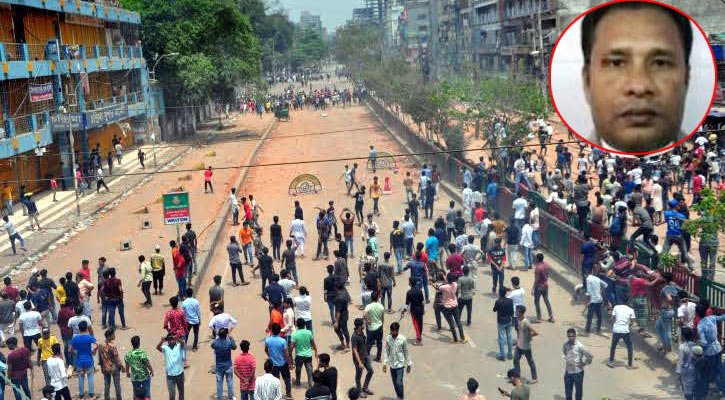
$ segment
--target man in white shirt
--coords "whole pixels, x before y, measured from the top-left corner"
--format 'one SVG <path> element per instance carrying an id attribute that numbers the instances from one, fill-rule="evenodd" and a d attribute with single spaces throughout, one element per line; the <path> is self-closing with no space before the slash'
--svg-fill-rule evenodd
<path id="1" fill-rule="evenodd" d="M 681 327 L 687 327 L 692 328 L 694 324 L 694 320 L 696 307 L 696 302 L 689 299 L 687 293 L 681 290 L 678 294 L 681 302 L 677 310 L 677 317 Z"/>
<path id="2" fill-rule="evenodd" d="M 229 314 L 224 312 L 223 305 L 217 305 L 213 310 L 214 315 L 211 319 L 208 325 L 211 331 L 213 338 L 216 338 L 216 333 L 222 328 L 226 328 L 229 335 L 237 325 L 237 321 Z"/>
<path id="3" fill-rule="evenodd" d="M 96 178 L 97 194 L 99 191 L 101 186 L 102 186 L 107 190 L 105 191 L 110 191 L 104 180 L 104 176 L 103 167 L 99 166 L 96 171 Z"/>
<path id="4" fill-rule="evenodd" d="M 628 359 L 627 369 L 634 369 L 633 363 L 633 352 L 630 334 L 630 329 L 635 319 L 635 312 L 628 304 L 628 299 L 625 298 L 622 302 L 622 304 L 616 305 L 613 309 L 612 314 L 614 321 L 612 330 L 613 334 L 610 350 L 610 357 L 607 366 L 614 369 L 614 357 L 617 345 L 620 339 L 624 340 L 627 347 Z"/>
<path id="5" fill-rule="evenodd" d="M 519 277 L 515 276 L 510 279 L 513 289 L 510 289 L 506 297 L 512 300 L 513 304 L 514 311 L 518 305 L 525 306 L 524 302 L 525 290 L 518 285 L 520 285 L 520 281 Z M 519 327 L 518 318 L 514 312 L 513 319 L 513 325 L 518 334 Z"/>
<path id="6" fill-rule="evenodd" d="M 519 228 L 523 227 L 526 220 L 526 213 L 528 206 L 527 200 L 523 196 L 522 192 L 517 193 L 517 198 L 513 201 L 512 206 L 514 210 L 514 218 Z"/>
<path id="7" fill-rule="evenodd" d="M 294 219 L 290 225 L 290 235 L 295 239 L 296 243 L 296 250 L 295 254 L 300 257 L 304 259 L 304 247 L 306 235 L 306 231 L 303 219 Z"/>
<path id="8" fill-rule="evenodd" d="M 271 360 L 267 359 L 264 364 L 265 374 L 255 380 L 254 400 L 282 400 L 282 389 L 280 380 L 272 375 L 273 365 Z"/>
<path id="9" fill-rule="evenodd" d="M 56 398 L 71 398 L 71 397 L 67 382 L 68 376 L 66 370 L 66 366 L 61 356 L 61 345 L 57 343 L 52 345 L 51 349 L 53 354 L 46 362 L 47 371 L 50 379 L 50 384 L 54 389 Z"/>
<path id="10" fill-rule="evenodd" d="M 43 325 L 42 318 L 40 313 L 31 309 L 32 305 L 28 300 L 24 305 L 25 312 L 19 316 L 19 330 L 22 336 L 23 336 L 24 346 L 32 352 L 32 343 L 34 342 L 37 344 L 41 334 L 41 329 Z"/>
<path id="11" fill-rule="evenodd" d="M 404 336 L 399 334 L 399 328 L 400 326 L 398 322 L 393 322 L 390 326 L 390 333 L 387 335 L 383 349 L 383 373 L 387 372 L 388 366 L 389 368 L 397 398 L 404 399 L 404 390 L 403 381 L 404 373 L 410 373 L 412 364 L 407 347 L 407 340 Z"/>
<path id="12" fill-rule="evenodd" d="M 281 279 L 277 283 L 284 288 L 285 294 L 287 298 L 292 298 L 291 294 L 292 290 L 296 287 L 296 281 L 289 279 L 289 272 L 286 270 L 282 270 L 280 273 Z"/>
<path id="13" fill-rule="evenodd" d="M 21 237 L 13 223 L 10 221 L 7 215 L 3 217 L 4 224 L 3 222 L 3 229 L 7 232 L 13 253 L 15 256 L 16 252 L 15 241 L 18 240 L 21 246 L 21 250 L 26 251 L 24 239 Z"/>
<path id="14" fill-rule="evenodd" d="M 466 222 L 470 222 L 472 219 L 471 213 L 473 205 L 473 191 L 468 185 L 463 183 L 462 199 L 464 210 L 463 214 Z"/>
<path id="15" fill-rule="evenodd" d="M 601 307 L 603 301 L 602 294 L 602 290 L 607 288 L 607 283 L 602 280 L 590 271 L 590 272 L 586 279 L 586 290 L 589 296 L 589 302 L 587 316 L 587 321 L 585 330 L 588 335 L 591 331 L 591 328 L 593 317 L 596 313 L 597 319 L 597 327 L 596 329 L 597 333 L 601 333 L 602 317 Z"/>
<path id="16" fill-rule="evenodd" d="M 532 252 L 534 244 L 533 239 L 533 228 L 531 224 L 527 221 L 522 228 L 521 233 L 520 245 L 523 250 L 524 257 L 524 261 L 525 269 L 530 269 L 533 263 L 532 256 Z"/>
<path id="17" fill-rule="evenodd" d="M 361 237 L 364 243 L 367 243 L 369 238 L 369 229 L 374 229 L 376 236 L 380 231 L 379 226 L 376 221 L 373 220 L 373 215 L 374 214 L 370 213 L 366 215 L 366 220 L 363 224 L 362 230 Z"/>
<path id="18" fill-rule="evenodd" d="M 229 195 L 229 199 L 232 206 L 233 216 L 233 225 L 239 225 L 239 206 L 238 201 L 236 197 L 236 189 L 231 187 L 231 191 Z"/>

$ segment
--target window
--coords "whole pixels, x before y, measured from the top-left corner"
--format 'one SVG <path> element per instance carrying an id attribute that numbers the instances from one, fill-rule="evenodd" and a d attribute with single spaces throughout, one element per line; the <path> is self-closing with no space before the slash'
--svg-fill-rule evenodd
<path id="1" fill-rule="evenodd" d="M 428 18 L 426 14 L 418 14 L 417 19 L 420 20 L 426 20 Z"/>
<path id="2" fill-rule="evenodd" d="M 424 32 L 428 30 L 428 26 L 426 25 L 419 25 L 418 27 L 418 31 Z"/>

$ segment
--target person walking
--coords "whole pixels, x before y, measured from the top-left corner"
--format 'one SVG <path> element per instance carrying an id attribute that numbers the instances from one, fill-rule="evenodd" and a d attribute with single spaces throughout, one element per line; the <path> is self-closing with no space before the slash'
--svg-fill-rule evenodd
<path id="1" fill-rule="evenodd" d="M 47 326 L 42 329 L 41 337 L 38 341 L 38 347 L 36 365 L 41 366 L 45 380 L 45 385 L 51 385 L 51 378 L 48 371 L 47 360 L 53 356 L 52 346 L 59 343 L 59 341 L 55 336 L 51 334 L 49 326 Z"/>
<path id="2" fill-rule="evenodd" d="M 383 336 L 383 328 L 385 308 L 379 300 L 379 295 L 376 289 L 372 291 L 371 298 L 371 302 L 364 308 L 363 318 L 366 324 L 367 348 L 368 356 L 374 344 L 377 348 L 375 362 L 381 362 L 381 355 Z"/>
<path id="3" fill-rule="evenodd" d="M 386 373 L 388 368 L 390 368 L 391 377 L 397 398 L 401 400 L 404 399 L 404 385 L 403 383 L 404 373 L 411 373 L 412 362 L 407 347 L 407 340 L 404 336 L 399 334 L 399 330 L 400 326 L 398 322 L 393 322 L 390 326 L 388 335 L 385 340 L 383 355 L 383 373 Z"/>
<path id="4" fill-rule="evenodd" d="M 227 249 L 231 271 L 233 286 L 238 286 L 237 281 L 237 276 L 238 274 L 242 285 L 247 285 L 250 283 L 245 281 L 243 272 L 242 263 L 239 254 L 244 252 L 237 241 L 236 237 L 232 235 L 230 238 L 230 242 L 227 246 L 226 250 Z"/>
<path id="5" fill-rule="evenodd" d="M 165 269 L 166 267 L 164 257 L 160 253 L 161 248 L 160 245 L 156 245 L 154 253 L 150 257 L 151 269 L 153 281 L 154 295 L 163 295 L 163 288 L 164 284 L 163 280 L 165 275 Z"/>
<path id="6" fill-rule="evenodd" d="M 151 377 L 153 377 L 154 373 L 147 354 L 143 349 L 140 349 L 141 339 L 137 334 L 130 339 L 132 350 L 126 353 L 124 358 L 126 374 L 127 378 L 130 378 L 134 391 L 140 391 L 145 392 L 144 398 L 151 398 L 150 390 L 151 382 Z"/>
<path id="7" fill-rule="evenodd" d="M 463 266 L 463 276 L 458 278 L 457 283 L 458 284 L 457 293 L 458 308 L 459 316 L 462 316 L 463 309 L 466 308 L 467 314 L 466 325 L 470 326 L 471 322 L 472 306 L 473 299 L 475 292 L 475 281 L 471 276 L 471 272 L 469 266 Z"/>
<path id="8" fill-rule="evenodd" d="M 208 166 L 208 167 L 204 172 L 204 193 L 208 193 L 209 190 L 213 194 L 213 191 L 212 179 L 213 173 L 212 166 Z"/>
<path id="9" fill-rule="evenodd" d="M 49 385 L 53 390 L 55 394 L 54 399 L 59 400 L 71 400 L 71 396 L 67 381 L 68 377 L 66 370 L 66 366 L 61 354 L 61 347 L 59 343 L 55 343 L 51 348 L 52 355 L 48 358 L 46 363 L 50 381 Z"/>
<path id="10" fill-rule="evenodd" d="M 457 282 L 457 278 L 454 274 L 449 273 L 444 281 L 434 285 L 435 290 L 442 294 L 442 312 L 447 322 L 452 333 L 454 343 L 459 343 L 464 344 L 468 342 L 464 334 L 463 327 L 461 323 L 457 299 L 456 294 L 458 286 Z M 458 329 L 458 335 L 456 332 L 456 326 Z"/>
<path id="11" fill-rule="evenodd" d="M 239 205 L 238 201 L 236 197 L 236 188 L 231 188 L 229 196 L 230 203 L 232 207 L 233 221 L 233 226 L 239 225 Z"/>
<path id="12" fill-rule="evenodd" d="M 121 280 L 116 277 L 116 268 L 107 268 L 108 278 L 104 279 L 103 284 L 103 291 L 108 303 L 108 325 L 110 329 L 116 329 L 115 318 L 116 311 L 118 311 L 121 323 L 121 329 L 123 330 L 127 329 L 124 306 L 124 293 Z"/>
<path id="13" fill-rule="evenodd" d="M 312 332 L 307 327 L 306 321 L 302 318 L 298 318 L 295 323 L 297 328 L 291 335 L 290 342 L 290 355 L 295 354 L 294 364 L 295 370 L 295 385 L 300 387 L 301 369 L 304 364 L 307 375 L 308 381 L 308 388 L 312 387 L 313 383 L 313 370 L 312 363 L 313 351 L 315 360 L 318 360 L 318 350 Z"/>
<path id="14" fill-rule="evenodd" d="M 612 337 L 609 360 L 607 366 L 611 368 L 615 368 L 614 357 L 617 345 L 620 339 L 624 340 L 627 348 L 628 358 L 627 369 L 634 369 L 633 362 L 633 351 L 630 333 L 631 327 L 636 317 L 635 312 L 628 304 L 628 299 L 625 298 L 620 301 L 622 302 L 613 308 L 612 315 L 614 319 L 612 331 L 613 332 Z"/>
<path id="15" fill-rule="evenodd" d="M 28 381 L 28 369 L 33 375 L 33 366 L 30 349 L 26 347 L 17 348 L 18 342 L 16 337 L 11 337 L 6 340 L 6 344 L 8 349 L 7 362 L 7 376 L 10 380 L 13 386 L 13 390 L 16 400 L 20 400 L 24 397 L 30 399 L 31 397 L 31 392 Z"/>
<path id="16" fill-rule="evenodd" d="M 583 394 L 584 367 L 592 363 L 593 356 L 577 338 L 576 331 L 573 327 L 567 330 L 567 341 L 564 343 L 562 351 L 565 359 L 565 373 L 564 377 L 565 391 L 565 396 L 566 400 L 582 400 Z M 571 396 L 574 390 L 576 393 L 575 397 Z"/>
<path id="17" fill-rule="evenodd" d="M 105 331 L 105 342 L 102 344 L 98 344 L 98 354 L 100 367 L 104 378 L 104 400 L 110 400 L 110 390 L 111 380 L 113 380 L 116 399 L 122 399 L 121 389 L 120 374 L 125 371 L 124 367 L 121 361 L 115 342 L 115 330 L 112 328 Z"/>
<path id="18" fill-rule="evenodd" d="M 385 252 L 383 262 L 378 264 L 378 268 L 377 272 L 380 289 L 380 303 L 384 305 L 387 296 L 387 313 L 393 313 L 392 306 L 392 294 L 393 288 L 396 284 L 395 273 L 393 267 L 390 262 L 390 258 L 391 254 L 389 252 Z M 398 268 L 402 274 L 402 265 Z M 402 248 L 399 249 L 402 258 Z M 382 342 L 382 335 L 380 338 Z M 402 235 L 401 240 L 402 242 Z"/>
<path id="19" fill-rule="evenodd" d="M 290 225 L 290 235 L 295 241 L 295 254 L 301 258 L 304 258 L 304 249 L 305 241 L 307 234 L 304 222 L 302 218 L 301 208 L 300 208 L 299 219 L 297 215 Z"/>
<path id="20" fill-rule="evenodd" d="M 283 237 L 282 236 L 282 229 L 279 223 L 279 216 L 275 215 L 273 218 L 273 223 L 270 227 L 270 242 L 272 246 L 272 251 L 274 260 L 281 261 L 281 246 Z"/>
<path id="21" fill-rule="evenodd" d="M 193 297 L 194 292 L 192 288 L 187 288 L 186 297 L 181 305 L 186 322 L 186 333 L 184 339 L 184 344 L 188 343 L 189 337 L 193 331 L 194 335 L 194 339 L 192 347 L 192 351 L 197 351 L 198 347 L 199 331 L 201 314 L 199 301 Z"/>
<path id="22" fill-rule="evenodd" d="M 153 279 L 151 263 L 146 260 L 144 255 L 139 255 L 138 260 L 140 264 L 139 267 L 139 275 L 140 277 L 136 287 L 141 287 L 141 290 L 146 300 L 140 305 L 146 307 L 151 307 L 152 303 L 150 289 Z"/>
<path id="23" fill-rule="evenodd" d="M 169 396 L 169 400 L 176 400 L 176 394 L 178 391 L 178 400 L 184 400 L 184 363 L 183 348 L 184 346 L 183 337 L 178 337 L 173 333 L 170 332 L 160 340 L 156 347 L 157 350 L 163 354 L 166 372 L 166 380 Z"/>
<path id="24" fill-rule="evenodd" d="M 179 298 L 175 296 L 169 299 L 169 303 L 171 307 L 165 314 L 162 326 L 168 333 L 174 337 L 176 341 L 180 341 L 181 346 L 181 354 L 184 362 L 186 362 L 186 355 L 184 339 L 188 333 L 187 328 L 188 325 L 186 319 L 184 310 L 179 309 Z"/>
<path id="25" fill-rule="evenodd" d="M 530 384 L 534 384 L 538 382 L 537 377 L 537 372 L 532 353 L 531 344 L 532 338 L 538 335 L 538 332 L 533 329 L 528 319 L 525 317 L 526 307 L 522 305 L 517 305 L 515 311 L 519 326 L 518 335 L 513 360 L 514 368 L 520 375 L 520 360 L 522 356 L 525 356 L 531 371 L 531 377 Z"/>
<path id="26" fill-rule="evenodd" d="M 349 316 L 348 305 L 349 296 L 345 288 L 345 281 L 336 281 L 336 296 L 334 301 L 335 319 L 333 326 L 335 332 L 340 340 L 340 344 L 337 349 L 339 350 L 346 351 L 350 349 L 350 337 L 348 327 L 348 320 Z"/>
<path id="27" fill-rule="evenodd" d="M 20 242 L 20 246 L 22 251 L 27 252 L 24 240 L 13 223 L 9 219 L 9 218 L 6 214 L 3 218 L 3 228 L 8 235 L 11 246 L 13 253 L 13 255 L 17 254 L 15 243 L 16 240 Z M 12 213 L 9 214 L 12 215 Z"/>
<path id="28" fill-rule="evenodd" d="M 540 299 L 543 298 L 549 317 L 548 322 L 554 323 L 553 313 L 548 294 L 548 280 L 549 268 L 548 264 L 544 262 L 544 256 L 541 252 L 536 254 L 535 277 L 532 291 L 534 296 L 534 301 L 537 317 L 537 322 L 540 322 L 542 318 L 540 303 Z"/>
<path id="29" fill-rule="evenodd" d="M 216 331 L 216 338 L 212 341 L 211 346 L 214 351 L 215 357 L 216 391 L 216 400 L 220 400 L 224 399 L 223 392 L 223 387 L 224 381 L 226 378 L 227 390 L 227 398 L 234 398 L 233 383 L 233 371 L 231 357 L 232 350 L 236 350 L 236 344 L 228 335 L 229 332 L 227 328 L 221 328 Z"/>
<path id="30" fill-rule="evenodd" d="M 287 342 L 284 338 L 280 337 L 281 327 L 278 323 L 272 324 L 271 335 L 265 338 L 265 352 L 272 362 L 273 366 L 272 373 L 277 379 L 281 376 L 285 383 L 286 400 L 292 400 L 292 394 L 290 370 L 295 368 L 290 362 L 290 354 L 288 350 Z"/>
<path id="31" fill-rule="evenodd" d="M 260 377 L 256 378 L 254 389 L 254 400 L 281 400 L 283 395 L 282 392 L 282 388 L 280 380 L 272 374 L 274 368 L 272 360 L 267 359 L 264 364 L 263 368 L 265 373 Z"/>
<path id="32" fill-rule="evenodd" d="M 256 363 L 255 357 L 249 353 L 250 342 L 246 340 L 242 340 L 239 345 L 240 349 L 242 352 L 235 358 L 233 367 L 235 376 L 240 379 L 240 400 L 255 400 L 255 389 L 256 381 L 255 377 Z M 279 393 L 281 400 L 281 389 Z"/>
<path id="33" fill-rule="evenodd" d="M 602 306 L 603 300 L 602 291 L 608 289 L 608 284 L 597 276 L 590 272 L 586 279 L 586 290 L 589 296 L 589 301 L 587 313 L 587 320 L 585 330 L 586 334 L 591 333 L 591 327 L 594 315 L 597 317 L 597 324 L 596 331 L 599 335 L 601 331 L 602 319 Z"/>
<path id="34" fill-rule="evenodd" d="M 32 194 L 27 194 L 23 200 L 23 204 L 27 212 L 28 219 L 31 231 L 35 230 L 34 225 L 36 225 L 39 232 L 41 228 L 39 222 L 39 213 L 37 205 L 33 198 Z"/>
<path id="35" fill-rule="evenodd" d="M 105 182 L 103 168 L 99 165 L 96 171 L 96 183 L 97 193 L 99 193 L 101 187 L 105 188 L 107 192 L 110 192 L 110 190 Z"/>
<path id="36" fill-rule="evenodd" d="M 78 324 L 79 334 L 75 335 L 71 341 L 72 350 L 75 354 L 75 370 L 77 374 L 79 382 L 79 390 L 80 398 L 84 398 L 85 394 L 85 381 L 86 375 L 88 380 L 88 393 L 91 399 L 95 399 L 94 390 L 94 364 L 93 356 L 97 351 L 97 346 L 95 337 L 88 332 L 88 325 L 86 321 L 82 321 Z"/>
<path id="37" fill-rule="evenodd" d="M 504 342 L 506 342 L 508 351 L 506 358 L 512 359 L 512 330 L 514 311 L 513 299 L 506 297 L 507 289 L 503 286 L 499 288 L 499 297 L 495 303 L 492 311 L 497 313 L 497 324 L 498 338 L 499 354 L 497 358 L 500 361 L 504 361 Z"/>

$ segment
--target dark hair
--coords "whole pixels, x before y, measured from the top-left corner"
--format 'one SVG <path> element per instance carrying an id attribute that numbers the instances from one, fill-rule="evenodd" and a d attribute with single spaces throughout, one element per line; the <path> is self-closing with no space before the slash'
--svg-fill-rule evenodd
<path id="1" fill-rule="evenodd" d="M 249 350 L 250 346 L 250 342 L 246 340 L 242 340 L 240 343 L 240 349 L 245 353 L 247 353 Z"/>
<path id="2" fill-rule="evenodd" d="M 478 391 L 479 384 L 477 380 L 473 378 L 469 378 L 467 382 L 467 388 L 470 394 L 471 393 L 476 393 L 477 389 Z"/>
<path id="3" fill-rule="evenodd" d="M 348 390 L 348 398 L 351 400 L 358 400 L 360 396 L 360 391 L 355 387 L 353 387 Z"/>
<path id="4" fill-rule="evenodd" d="M 267 359 L 264 364 L 264 371 L 267 373 L 271 373 L 273 369 L 273 364 L 271 360 L 269 359 Z"/>
<path id="5" fill-rule="evenodd" d="M 684 57 L 686 65 L 689 65 L 689 59 L 692 47 L 693 37 L 692 28 L 688 18 L 676 10 L 659 4 L 640 1 L 629 1 L 611 4 L 597 8 L 585 15 L 582 21 L 581 45 L 583 53 L 585 66 L 589 65 L 591 61 L 591 52 L 595 39 L 595 31 L 598 24 L 609 12 L 620 10 L 654 9 L 662 11 L 671 17 L 676 25 L 683 43 Z"/>
<path id="6" fill-rule="evenodd" d="M 137 334 L 130 339 L 131 344 L 134 349 L 139 347 L 140 345 L 140 338 Z"/>
<path id="7" fill-rule="evenodd" d="M 330 360 L 330 358 L 329 354 L 325 353 L 320 353 L 318 359 L 319 359 L 319 363 L 329 364 Z"/>
<path id="8" fill-rule="evenodd" d="M 698 336 L 696 331 L 692 328 L 688 327 L 683 327 L 681 331 L 681 334 L 683 341 L 687 342 L 691 342 L 696 340 Z"/>

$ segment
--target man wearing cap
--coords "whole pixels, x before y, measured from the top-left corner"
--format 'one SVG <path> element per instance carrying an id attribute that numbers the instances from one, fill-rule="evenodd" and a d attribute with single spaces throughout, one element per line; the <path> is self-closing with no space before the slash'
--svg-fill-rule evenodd
<path id="1" fill-rule="evenodd" d="M 161 248 L 158 243 L 155 247 L 155 252 L 150 256 L 150 260 L 152 271 L 153 286 L 154 290 L 154 295 L 163 295 L 163 280 L 165 273 L 165 262 L 164 257 L 160 253 Z"/>

